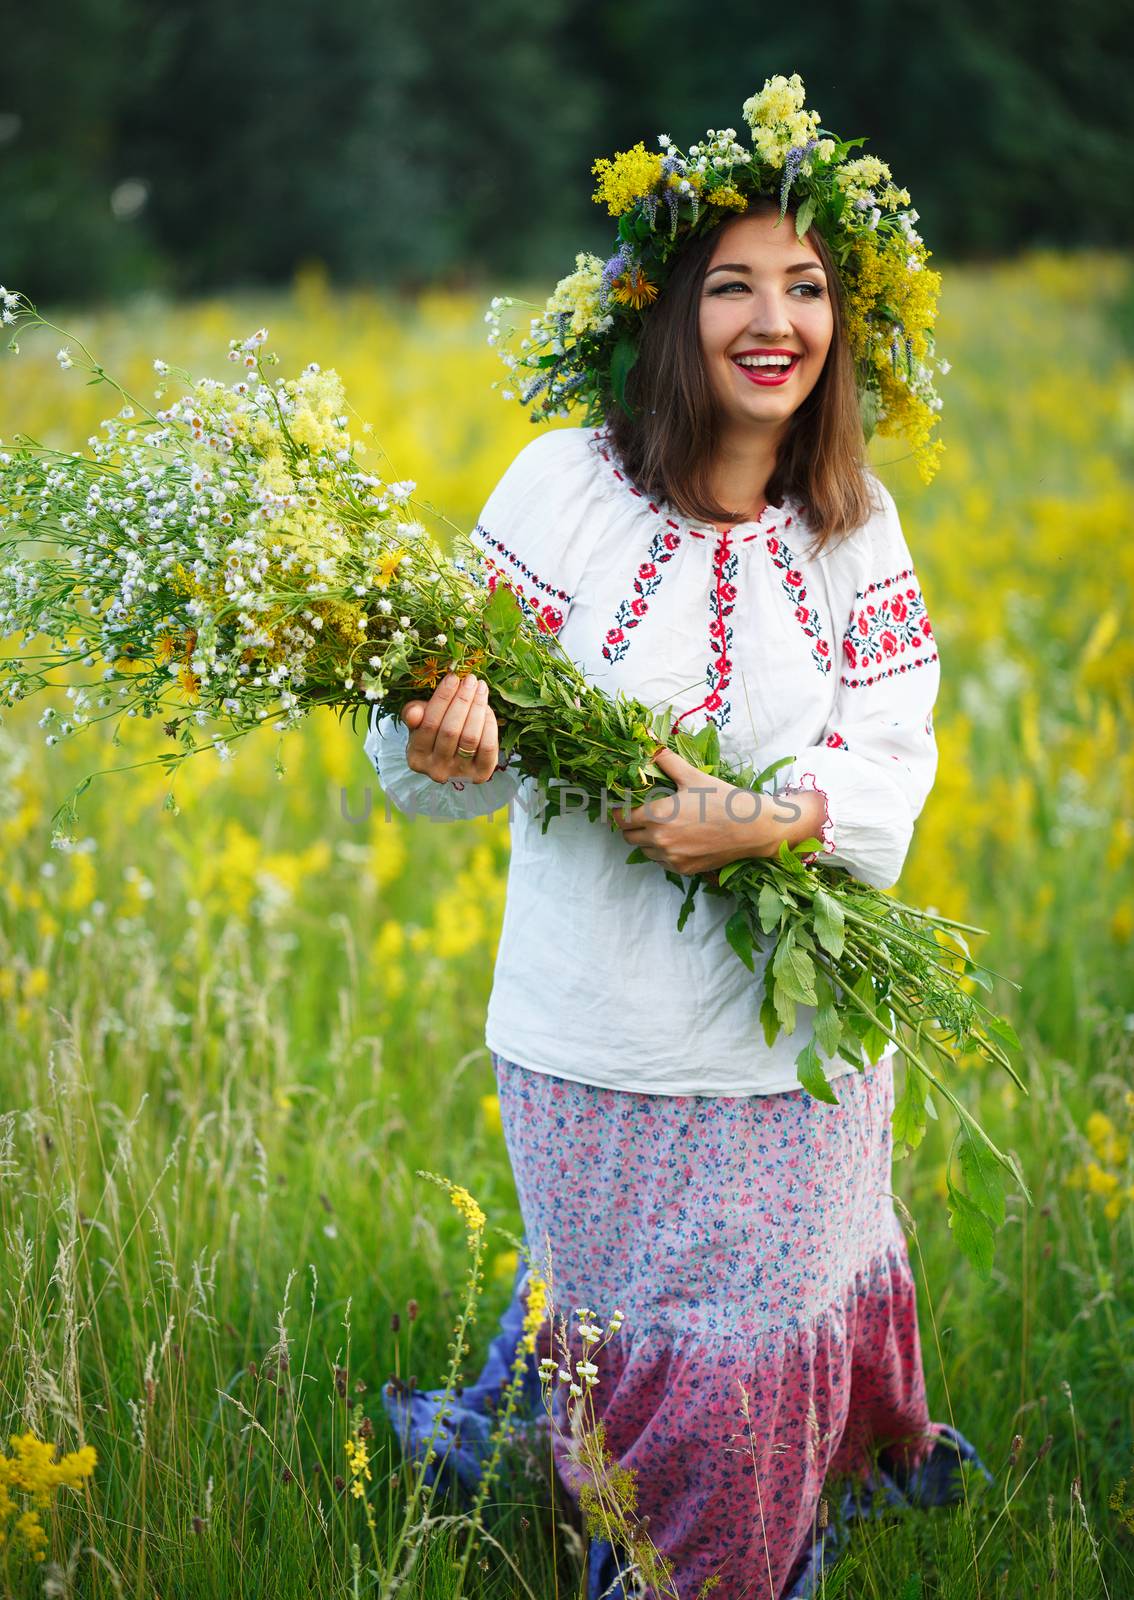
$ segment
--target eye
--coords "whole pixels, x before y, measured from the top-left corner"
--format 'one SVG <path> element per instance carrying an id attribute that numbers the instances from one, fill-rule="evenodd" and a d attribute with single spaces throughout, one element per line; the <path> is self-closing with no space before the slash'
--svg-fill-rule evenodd
<path id="1" fill-rule="evenodd" d="M 823 287 L 812 281 L 806 280 L 793 285 L 793 289 L 803 288 L 809 291 L 805 298 L 819 299 L 825 293 Z M 714 287 L 709 291 L 710 295 L 717 296 L 737 287 L 747 292 L 748 285 L 741 280 L 732 280 Z"/>

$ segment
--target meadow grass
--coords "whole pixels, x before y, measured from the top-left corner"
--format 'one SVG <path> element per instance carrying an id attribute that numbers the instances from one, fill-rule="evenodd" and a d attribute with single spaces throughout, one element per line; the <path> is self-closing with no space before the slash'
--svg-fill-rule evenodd
<path id="1" fill-rule="evenodd" d="M 117 750 L 91 739 L 46 750 L 33 702 L 0 726 L 0 1004 L 0 1406 L 4 1431 L 97 1450 L 94 1475 L 44 1511 L 48 1560 L 35 1564 L 17 1539 L 0 1548 L 7 1594 L 311 1597 L 370 1593 L 397 1544 L 414 1488 L 385 1421 L 379 1389 L 392 1376 L 437 1388 L 469 1293 L 478 1307 L 461 1370 L 471 1380 L 511 1289 L 521 1229 L 482 1030 L 509 852 L 506 815 L 458 826 L 386 814 L 357 730 L 322 712 L 281 744 L 268 733 L 225 766 L 202 756 L 177 774 L 174 813 L 160 768 L 97 780 L 82 799 L 76 849 L 50 850 L 50 813 L 80 776 L 160 749 L 152 728 L 124 721 Z M 864 1524 L 825 1590 L 869 1599 L 1134 1594 L 1134 1098 L 1133 895 L 1134 683 L 1132 493 L 1134 271 L 1123 257 L 1042 252 L 992 268 L 946 270 L 938 344 L 949 357 L 942 471 L 928 490 L 894 441 L 877 440 L 872 453 L 899 505 L 941 649 L 940 770 L 899 887 L 903 896 L 992 929 L 977 954 L 1009 979 L 995 998 L 1020 1031 L 1028 1092 L 962 1067 L 962 1094 L 1026 1170 L 1035 1205 L 1012 1198 L 989 1284 L 966 1267 L 947 1234 L 943 1192 L 947 1123 L 895 1171 L 895 1191 L 908 1214 L 932 1414 L 968 1435 L 997 1477 L 962 1506 Z M 433 293 L 412 304 L 335 292 L 311 269 L 288 294 L 104 313 L 43 307 L 141 395 L 153 393 L 153 356 L 225 379 L 227 340 L 266 323 L 289 372 L 311 359 L 337 368 L 390 465 L 465 528 L 532 427 L 487 387 L 497 373 L 476 298 Z M 488 1596 L 581 1594 L 582 1523 L 546 1474 L 515 1471 L 502 1481 L 463 1592 Z M 4 358 L 0 440 L 18 431 L 78 449 L 114 399 L 58 370 L 46 332 Z M 465 1532 L 439 1497 L 403 1596 L 455 1600 Z M 483 1283 L 471 1284 L 463 1221 L 419 1168 L 467 1185 L 487 1214 Z M 351 1494 L 350 1439 L 365 1444 L 368 1502 Z"/>

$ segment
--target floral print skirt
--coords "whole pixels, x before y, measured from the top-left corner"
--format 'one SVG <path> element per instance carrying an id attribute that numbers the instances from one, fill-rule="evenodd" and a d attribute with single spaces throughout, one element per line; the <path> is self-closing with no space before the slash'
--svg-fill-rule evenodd
<path id="1" fill-rule="evenodd" d="M 891 1196 L 893 1074 L 890 1060 L 836 1081 L 837 1106 L 817 1101 L 805 1091 L 751 1097 L 660 1096 L 605 1089 L 528 1069 L 492 1053 L 503 1126 L 533 1264 L 552 1273 L 552 1320 L 567 1316 L 572 1364 L 586 1358 L 576 1308 L 587 1308 L 604 1331 L 616 1309 L 625 1320 L 595 1360 L 600 1372 L 590 1397 L 611 1455 L 637 1477 L 637 1508 L 656 1547 L 670 1560 L 679 1595 L 694 1597 L 704 1579 L 719 1574 L 712 1600 L 783 1600 L 813 1553 L 824 1479 L 829 1472 L 866 1476 L 876 1451 L 887 1481 L 910 1482 L 941 1443 L 962 1438 L 928 1419 L 911 1264 Z M 566 1384 L 556 1380 L 554 1449 L 558 1475 L 574 1496 L 586 1478 L 569 1433 Z M 548 1321 L 535 1355 L 554 1354 Z"/>

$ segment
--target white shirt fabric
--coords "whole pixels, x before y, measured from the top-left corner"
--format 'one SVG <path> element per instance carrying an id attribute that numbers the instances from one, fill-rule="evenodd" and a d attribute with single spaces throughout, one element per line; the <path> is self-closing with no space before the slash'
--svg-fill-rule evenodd
<path id="1" fill-rule="evenodd" d="M 813 559 L 804 508 L 792 499 L 722 533 L 651 502 L 629 481 L 601 430 L 565 428 L 541 434 L 521 450 L 490 495 L 471 537 L 491 565 L 489 587 L 502 580 L 552 630 L 589 682 L 612 694 L 618 688 L 653 707 L 670 704 L 691 733 L 713 719 L 724 759 L 759 770 L 788 754 L 795 759 L 776 774 L 775 792 L 815 788 L 824 795 L 823 854 L 869 884 L 885 888 L 896 882 L 938 765 L 932 718 L 940 671 L 936 644 L 893 497 L 872 474 L 878 506 L 866 523 Z M 365 745 L 389 801 L 405 812 L 461 820 L 509 807 L 512 831 L 506 902 L 486 1023 L 487 1047 L 524 1067 L 599 1086 L 650 1094 L 730 1096 L 782 1093 L 800 1088 L 794 1059 L 812 1036 L 813 1007 L 798 1006 L 796 1030 L 767 1047 L 759 1018 L 766 940 L 752 975 L 729 947 L 724 928 L 736 902 L 700 891 L 683 931 L 675 926 L 682 895 L 657 862 L 626 865 L 630 847 L 617 828 L 569 810 L 542 826 L 533 780 L 504 765 L 486 783 L 437 782 L 407 766 L 405 723 L 373 709 Z M 829 1078 L 856 1070 L 816 1045 Z"/>

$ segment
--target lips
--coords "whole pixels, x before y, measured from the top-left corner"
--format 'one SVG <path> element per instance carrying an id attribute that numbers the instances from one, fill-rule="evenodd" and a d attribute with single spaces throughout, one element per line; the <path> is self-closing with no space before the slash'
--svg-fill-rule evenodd
<path id="1" fill-rule="evenodd" d="M 796 353 L 787 367 L 747 367 L 742 365 L 734 358 L 730 358 L 733 365 L 745 378 L 758 385 L 771 386 L 784 383 L 796 369 L 801 359 Z"/>

